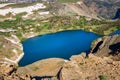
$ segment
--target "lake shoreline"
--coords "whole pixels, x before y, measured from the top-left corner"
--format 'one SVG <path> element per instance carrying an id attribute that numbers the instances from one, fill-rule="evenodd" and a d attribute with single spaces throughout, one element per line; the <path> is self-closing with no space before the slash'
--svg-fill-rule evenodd
<path id="1" fill-rule="evenodd" d="M 13 43 L 14 44 L 21 45 L 21 49 L 23 52 L 14 60 L 12 60 L 8 58 L 4 58 L 5 61 L 16 64 L 18 65 L 18 64 L 24 56 L 25 52 L 24 54 L 23 48 L 23 44 L 21 43 L 19 43 L 19 44 L 11 40 Z M 72 31 L 70 30 L 66 30 L 64 31 L 54 32 L 57 33 L 65 32 L 68 31 Z M 43 35 L 37 35 L 39 36 L 43 36 L 47 34 L 41 34 Z M 36 36 L 32 37 L 31 37 L 27 39 L 34 38 Z M 55 34 L 53 33 L 50 33 L 46 35 L 53 34 Z M 78 30 L 71 30 L 74 31 L 80 31 Z M 91 33 L 89 32 L 87 31 L 87 33 Z M 84 31 L 83 29 L 82 31 Z M 103 35 L 103 37 L 104 37 L 104 36 Z M 93 42 L 92 41 L 92 43 L 93 43 Z M 72 56 L 72 55 L 71 54 L 71 56 Z M 44 59 L 43 58 L 43 60 L 44 60 Z"/>
<path id="2" fill-rule="evenodd" d="M 32 37 L 28 39 L 23 42 L 23 49 L 25 54 L 22 59 L 19 63 L 20 64 L 24 64 L 22 63 L 28 64 L 32 64 L 29 62 L 34 62 L 38 60 L 49 58 L 56 57 L 60 58 L 69 59 L 72 55 L 82 53 L 80 52 L 85 52 L 89 50 L 91 45 L 92 41 L 97 38 L 100 37 L 100 36 L 91 32 L 87 32 L 82 30 L 65 30 L 67 31 L 62 31 L 54 33 L 48 34 L 40 35 L 33 37 Z M 86 40 L 86 43 L 82 43 L 80 42 L 85 42 Z M 88 36 L 90 37 L 87 37 Z M 42 54 L 43 53 L 45 54 Z M 29 55 L 30 54 L 32 55 Z"/>

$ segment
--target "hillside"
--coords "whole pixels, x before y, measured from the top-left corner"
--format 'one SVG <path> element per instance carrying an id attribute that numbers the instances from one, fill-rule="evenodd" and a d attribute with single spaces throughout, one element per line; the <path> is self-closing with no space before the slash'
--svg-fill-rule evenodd
<path id="1" fill-rule="evenodd" d="M 96 13 L 95 13 L 81 1 L 80 2 L 74 3 L 57 3 L 59 2 L 53 3 L 49 3 L 51 4 L 45 3 L 28 3 L 24 4 L 6 3 L 1 3 L 0 6 L 1 7 L 0 12 L 1 16 L 0 17 L 0 35 L 1 42 L 0 46 L 1 54 L 0 53 L 2 62 L 2 64 L 4 60 L 8 62 L 12 60 L 8 60 L 11 59 L 16 61 L 11 61 L 14 63 L 18 62 L 21 57 L 24 55 L 22 49 L 21 42 L 28 38 L 39 35 L 43 34 L 52 33 L 60 31 L 69 30 L 77 30 L 79 29 L 84 30 L 89 32 L 93 32 L 102 35 L 107 35 L 116 30 L 120 29 L 120 24 L 119 20 L 113 21 L 109 21 L 101 20 L 98 18 Z M 4 45 L 12 45 L 8 48 Z M 14 57 L 13 55 L 13 54 L 17 54 Z M 7 54 L 10 53 L 11 53 L 11 55 Z M 5 59 L 7 58 L 5 57 L 9 58 L 9 59 Z M 9 11 L 13 10 L 12 11 L 12 12 Z M 20 58 L 19 59 L 15 59 L 18 58 Z"/>
<path id="2" fill-rule="evenodd" d="M 33 0 L 34 1 L 33 3 L 29 3 L 27 2 L 32 2 L 32 0 L 24 0 L 22 1 L 25 3 L 20 2 L 22 3 L 20 5 L 19 0 L 16 2 L 18 2 L 17 5 L 12 4 L 9 6 L 10 5 L 6 5 L 7 8 L 12 7 L 14 7 L 18 5 L 18 8 L 23 6 L 23 8 L 26 4 L 26 6 L 28 5 L 29 7 L 29 4 L 34 4 L 38 2 L 40 2 L 44 3 L 49 2 L 49 4 L 45 5 L 49 7 L 47 8 L 48 10 L 49 11 L 53 14 L 60 15 L 65 15 L 63 14 L 67 15 L 69 14 L 70 15 L 77 15 L 84 16 L 97 19 L 99 18 L 101 19 L 105 18 L 106 19 L 110 19 L 114 18 L 117 11 L 120 7 L 120 0 L 115 0 L 117 1 L 111 0 L 44 0 L 40 1 L 36 0 Z M 11 0 L 12 2 L 17 3 L 13 0 L 13 1 Z M 13 12 L 15 11 L 10 11 Z M 4 7 L 5 9 L 5 6 Z"/>
<path id="3" fill-rule="evenodd" d="M 115 14 L 120 7 L 120 0 L 84 0 L 85 4 L 89 7 L 93 9 L 98 15 L 98 16 L 108 19 L 114 18 Z"/>
<path id="4" fill-rule="evenodd" d="M 34 0 L 17 0 L 21 2 L 20 3 L 16 0 L 12 0 L 10 1 L 15 3 L 1 2 L 0 5 L 0 80 L 55 80 L 105 80 L 119 80 L 120 78 L 120 35 L 117 35 L 107 36 L 111 33 L 117 30 L 120 30 L 120 0 L 41 0 L 38 1 Z M 22 43 L 25 40 L 32 37 L 45 34 L 54 33 L 61 31 L 65 31 L 68 30 L 83 30 L 87 32 L 92 32 L 103 37 L 92 43 L 92 49 L 88 56 L 85 55 L 85 53 L 71 56 L 70 60 L 67 60 L 58 58 L 54 58 L 44 59 L 22 67 L 19 66 L 18 63 L 24 55 Z M 36 1 L 32 3 L 31 4 L 32 1 Z"/>
<path id="5" fill-rule="evenodd" d="M 70 60 L 63 60 L 63 61 L 60 59 L 48 59 L 36 62 L 30 65 L 23 67 L 19 68 L 17 72 L 23 74 L 22 70 L 28 73 L 32 73 L 31 76 L 38 76 L 39 73 L 40 77 L 37 79 L 43 79 L 60 80 L 87 80 L 85 79 L 94 80 L 119 80 L 120 72 L 119 74 L 120 66 L 120 35 L 114 35 L 112 36 L 107 36 L 103 38 L 99 38 L 93 45 L 94 45 L 93 49 L 90 51 L 93 53 L 89 53 L 87 58 L 85 54 L 85 53 L 80 54 L 71 56 Z M 104 42 L 99 46 L 97 46 L 102 40 Z M 94 50 L 96 47 L 98 47 L 98 48 L 95 53 Z M 111 48 L 111 47 L 115 47 L 116 48 Z M 48 65 L 49 67 L 49 68 L 47 67 Z M 52 70 L 52 69 L 53 68 L 55 69 Z M 49 62 L 51 63 L 46 63 Z M 45 72 L 47 73 L 44 73 Z M 50 73 L 52 74 L 49 74 Z M 50 77 L 47 77 L 48 76 Z"/>

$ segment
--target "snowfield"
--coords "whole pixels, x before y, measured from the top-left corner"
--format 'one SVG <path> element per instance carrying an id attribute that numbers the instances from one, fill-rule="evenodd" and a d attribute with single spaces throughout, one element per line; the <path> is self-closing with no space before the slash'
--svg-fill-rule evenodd
<path id="1" fill-rule="evenodd" d="M 14 15 L 24 12 L 26 12 L 28 15 L 34 13 L 32 11 L 46 8 L 46 6 L 41 3 L 37 3 L 36 5 L 26 7 L 20 8 L 12 8 L 4 9 L 0 9 L 0 15 L 1 15 L 5 16 L 6 14 L 11 13 Z M 2 3 L 0 6 L 4 6 L 6 5 L 2 5 Z"/>
<path id="2" fill-rule="evenodd" d="M 0 4 L 0 8 L 4 7 L 11 4 L 15 4 L 13 3 L 6 3 L 4 4 Z"/>
<path id="3" fill-rule="evenodd" d="M 41 12 L 38 14 L 42 15 L 46 15 L 49 14 L 49 11 L 45 11 L 47 12 Z"/>

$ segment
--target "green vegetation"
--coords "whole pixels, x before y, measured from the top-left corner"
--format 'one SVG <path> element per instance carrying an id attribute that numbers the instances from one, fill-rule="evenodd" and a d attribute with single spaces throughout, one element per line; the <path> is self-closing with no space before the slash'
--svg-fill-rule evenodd
<path id="1" fill-rule="evenodd" d="M 120 29 L 120 21 L 118 20 L 119 21 L 108 22 L 103 20 L 103 21 L 93 19 L 88 21 L 84 16 L 82 17 L 76 18 L 73 16 L 58 16 L 56 15 L 46 19 L 40 20 L 41 19 L 31 20 L 32 19 L 23 20 L 21 16 L 25 15 L 27 13 L 21 13 L 14 16 L 13 17 L 17 19 L 13 20 L 5 20 L 4 22 L 0 22 L 0 28 L 3 29 L 12 29 L 16 30 L 15 32 L 3 33 L 2 32 L 0 33 L 1 35 L 10 36 L 12 34 L 14 34 L 18 36 L 18 37 L 21 41 L 21 42 L 27 38 L 24 36 L 23 35 L 27 33 L 28 34 L 32 32 L 34 33 L 32 34 L 35 34 L 40 35 L 38 34 L 53 33 L 58 31 L 69 30 L 77 30 L 79 29 L 84 30 L 89 32 L 93 32 L 101 35 L 107 35 L 112 32 L 116 30 Z"/>
<path id="2" fill-rule="evenodd" d="M 22 12 L 22 13 L 17 14 L 13 17 L 16 18 L 18 20 L 19 19 L 23 19 L 21 18 L 22 16 L 28 14 L 26 12 Z"/>
<path id="3" fill-rule="evenodd" d="M 5 20 L 4 22 L 0 22 L 0 28 L 5 28 L 3 29 L 10 28 L 15 28 L 16 24 L 17 26 L 17 21 Z"/>
<path id="4" fill-rule="evenodd" d="M 105 75 L 101 75 L 99 76 L 100 80 L 108 80 L 106 76 Z"/>
<path id="5" fill-rule="evenodd" d="M 120 29 L 120 21 L 118 20 L 119 21 L 111 22 L 105 22 L 103 25 L 102 23 L 98 26 L 95 28 L 93 32 L 97 32 L 99 34 L 103 35 L 107 35 L 116 30 Z"/>
<path id="6" fill-rule="evenodd" d="M 7 2 L 0 1 L 0 5 L 1 4 L 7 3 Z"/>
<path id="7" fill-rule="evenodd" d="M 36 66 L 32 68 L 35 72 L 36 71 L 40 68 Z"/>
<path id="8" fill-rule="evenodd" d="M 81 62 L 80 65 L 84 65 L 84 62 Z"/>
<path id="9" fill-rule="evenodd" d="M 0 15 L 0 18 L 4 18 L 4 16 Z"/>
<path id="10" fill-rule="evenodd" d="M 0 48 L 2 48 L 3 44 L 3 42 L 0 42 Z"/>

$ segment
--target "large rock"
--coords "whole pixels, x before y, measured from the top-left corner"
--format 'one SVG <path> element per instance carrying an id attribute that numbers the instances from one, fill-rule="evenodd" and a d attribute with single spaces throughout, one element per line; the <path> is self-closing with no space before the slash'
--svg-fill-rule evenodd
<path id="1" fill-rule="evenodd" d="M 62 67 L 65 61 L 64 60 L 64 59 L 55 58 L 51 58 L 49 59 L 41 60 L 34 63 L 26 66 L 25 67 L 21 67 L 16 71 L 19 73 L 26 74 L 24 73 L 29 73 L 33 76 L 45 77 L 46 75 L 46 77 L 49 76 L 57 76 L 57 75 L 59 71 Z"/>
<path id="2" fill-rule="evenodd" d="M 107 36 L 96 41 L 93 47 L 91 52 L 95 54 L 97 56 L 102 57 L 106 57 L 104 56 L 108 57 L 108 56 L 114 59 L 115 60 L 120 60 L 120 35 L 115 35 L 111 36 Z"/>

